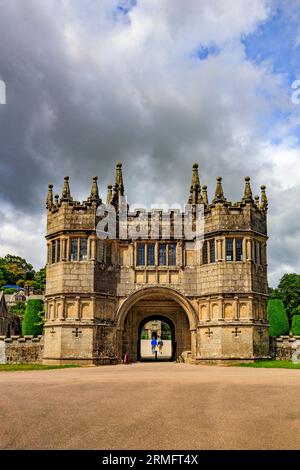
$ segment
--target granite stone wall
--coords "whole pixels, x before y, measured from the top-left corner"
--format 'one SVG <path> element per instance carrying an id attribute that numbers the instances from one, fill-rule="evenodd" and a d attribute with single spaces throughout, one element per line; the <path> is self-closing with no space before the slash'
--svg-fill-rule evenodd
<path id="1" fill-rule="evenodd" d="M 42 363 L 43 351 L 44 345 L 43 336 L 41 335 L 37 337 L 29 336 L 20 337 L 22 336 L 12 336 L 8 338 L 4 336 L 0 336 L 0 364 L 27 364 Z"/>
<path id="2" fill-rule="evenodd" d="M 275 339 L 271 339 L 270 346 L 271 355 L 273 359 L 280 360 L 299 360 L 297 352 L 300 356 L 300 336 L 281 336 Z"/>

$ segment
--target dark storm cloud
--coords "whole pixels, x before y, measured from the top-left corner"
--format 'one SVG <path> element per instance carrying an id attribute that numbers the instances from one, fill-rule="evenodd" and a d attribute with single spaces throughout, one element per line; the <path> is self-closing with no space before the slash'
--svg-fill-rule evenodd
<path id="1" fill-rule="evenodd" d="M 175 8 L 172 0 L 123 2 L 103 0 L 70 1 L 66 0 L 0 0 L 0 77 L 7 85 L 7 104 L 0 107 L 0 201 L 12 217 L 2 217 L 1 253 L 17 246 L 17 241 L 12 241 L 14 229 L 27 240 L 21 252 L 42 265 L 44 253 L 36 254 L 32 246 L 35 227 L 41 221 L 48 182 L 54 182 L 56 192 L 60 192 L 64 174 L 71 176 L 71 191 L 76 199 L 88 197 L 92 175 L 98 174 L 101 194 L 105 196 L 106 184 L 113 179 L 115 161 L 123 160 L 125 185 L 130 202 L 147 203 L 158 202 L 183 203 L 187 200 L 193 161 L 199 162 L 201 182 L 208 184 L 210 199 L 215 189 L 215 179 L 220 173 L 224 178 L 224 192 L 229 199 L 237 200 L 243 195 L 244 175 L 252 176 L 253 193 L 258 193 L 263 182 L 271 185 L 271 211 L 275 214 L 270 228 L 276 249 L 270 251 L 271 271 L 278 277 L 277 267 L 291 256 L 289 247 L 277 250 L 281 238 L 294 234 L 298 241 L 300 228 L 292 225 L 292 232 L 285 233 L 277 220 L 272 201 L 281 200 L 286 212 L 286 225 L 294 218 L 287 198 L 282 196 L 290 189 L 277 184 L 282 172 L 288 171 L 286 161 L 295 159 L 298 149 L 288 144 L 282 144 L 282 151 L 273 162 L 274 145 L 266 130 L 274 106 L 280 106 L 286 95 L 280 79 L 267 64 L 256 64 L 248 61 L 240 37 L 253 31 L 272 14 L 267 2 L 260 0 L 244 0 L 238 4 L 233 0 L 196 2 L 188 0 Z M 213 45 L 216 52 L 201 61 L 197 56 L 198 48 Z M 17 227 L 17 218 L 21 212 L 27 217 L 24 229 Z M 296 171 L 292 190 L 297 193 L 300 180 Z M 241 13 L 247 10 L 247 17 Z"/>
<path id="2" fill-rule="evenodd" d="M 67 31 L 68 25 L 72 28 L 72 10 L 62 7 L 63 2 L 49 2 L 12 0 L 12 2 L 1 2 L 0 31 L 1 57 L 0 72 L 7 85 L 7 106 L 1 108 L 0 140 L 1 144 L 1 198 L 27 210 L 40 211 L 47 183 L 50 179 L 59 184 L 64 173 L 70 173 L 74 189 L 81 194 L 89 190 L 89 178 L 95 173 L 99 174 L 100 181 L 111 179 L 114 162 L 119 159 L 124 160 L 128 174 L 133 173 L 137 181 L 145 177 L 149 170 L 142 167 L 139 175 L 135 170 L 136 159 L 144 155 L 148 155 L 157 184 L 161 184 L 164 193 L 163 174 L 173 166 L 173 177 L 177 183 L 181 180 L 176 169 L 187 175 L 184 183 L 188 184 L 191 162 L 200 159 L 204 170 L 216 173 L 209 151 L 209 142 L 220 143 L 220 148 L 213 149 L 220 155 L 226 129 L 222 129 L 218 120 L 218 95 L 210 105 L 210 115 L 206 113 L 208 103 L 201 103 L 201 90 L 195 89 L 195 80 L 188 64 L 183 64 L 188 70 L 173 77 L 173 83 L 167 83 L 172 76 L 174 64 L 168 69 L 163 64 L 163 74 L 160 78 L 159 64 L 148 62 L 158 49 L 156 44 L 145 49 L 145 56 L 138 55 L 134 49 L 132 58 L 121 57 L 124 50 L 120 44 L 112 44 L 111 53 L 107 48 L 110 37 L 104 26 L 97 31 L 100 40 L 95 40 L 86 33 L 86 28 L 74 30 L 74 34 L 81 35 L 78 56 L 73 57 Z M 180 196 L 188 190 L 187 186 L 179 191 Z M 199 75 L 199 87 L 203 84 Z M 132 192 L 131 197 L 138 197 Z M 80 9 L 78 13 L 80 26 Z"/>

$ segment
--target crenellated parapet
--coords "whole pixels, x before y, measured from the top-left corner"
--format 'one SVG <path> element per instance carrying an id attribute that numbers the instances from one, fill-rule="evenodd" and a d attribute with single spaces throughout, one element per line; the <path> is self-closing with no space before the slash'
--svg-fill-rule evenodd
<path id="1" fill-rule="evenodd" d="M 193 164 L 192 181 L 188 203 L 193 205 L 200 204 L 204 205 L 205 225 L 205 234 L 224 231 L 241 232 L 249 231 L 254 232 L 263 236 L 267 236 L 267 215 L 268 203 L 265 186 L 261 186 L 261 197 L 257 196 L 253 198 L 249 175 L 245 178 L 245 184 L 243 196 L 240 201 L 234 202 L 230 202 L 225 196 L 221 176 L 217 177 L 217 182 L 214 197 L 210 204 L 208 197 L 207 186 L 205 185 L 201 188 L 200 180 L 198 170 L 198 164 Z"/>
<path id="2" fill-rule="evenodd" d="M 13 335 L 9 337 L 0 336 L 0 364 L 27 364 L 40 363 L 42 362 L 44 346 L 44 336 L 40 335 L 36 337 L 30 335 L 22 336 Z"/>

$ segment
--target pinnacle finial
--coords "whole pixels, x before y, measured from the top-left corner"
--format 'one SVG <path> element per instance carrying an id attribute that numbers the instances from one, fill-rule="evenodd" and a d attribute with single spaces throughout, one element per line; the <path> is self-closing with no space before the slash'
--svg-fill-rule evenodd
<path id="1" fill-rule="evenodd" d="M 261 209 L 266 211 L 268 208 L 268 200 L 266 194 L 266 188 L 263 184 L 261 187 Z"/>
<path id="2" fill-rule="evenodd" d="M 208 199 L 207 191 L 207 187 L 205 184 L 202 188 L 203 203 L 206 205 L 208 205 L 209 204 Z"/>
<path id="3" fill-rule="evenodd" d="M 193 167 L 192 181 L 192 185 L 194 188 L 198 187 L 201 191 L 200 180 L 198 170 L 198 164 L 194 162 Z"/>
<path id="4" fill-rule="evenodd" d="M 46 207 L 47 209 L 51 209 L 53 205 L 53 184 L 49 184 L 48 187 L 48 192 L 46 202 Z"/>
<path id="5" fill-rule="evenodd" d="M 110 183 L 107 188 L 107 193 L 106 204 L 109 205 L 111 204 L 112 200 L 112 186 Z"/>
<path id="6" fill-rule="evenodd" d="M 117 184 L 118 188 L 119 195 L 124 196 L 124 188 L 122 170 L 122 163 L 119 161 L 117 161 L 116 166 L 115 187 Z"/>
<path id="7" fill-rule="evenodd" d="M 203 201 L 201 193 L 201 188 L 199 175 L 198 170 L 198 164 L 194 163 L 192 167 L 193 168 L 192 173 L 192 178 L 190 190 L 190 195 L 188 201 L 189 204 L 199 204 Z"/>
<path id="8" fill-rule="evenodd" d="M 222 186 L 222 177 L 220 176 L 218 177 L 217 178 L 217 184 L 215 193 L 215 197 L 213 201 L 214 203 L 217 202 L 226 202 L 226 197 L 225 199 L 224 194 Z"/>
<path id="9" fill-rule="evenodd" d="M 95 200 L 99 200 L 100 199 L 99 197 L 98 182 L 97 184 L 98 178 L 99 177 L 95 176 L 92 178 L 93 182 L 92 180 L 91 196 L 90 194 L 91 199 Z"/>
<path id="10" fill-rule="evenodd" d="M 245 201 L 253 202 L 252 192 L 250 184 L 250 178 L 251 177 L 247 176 L 245 178 L 245 184 L 244 195 L 242 199 Z"/>
<path id="11" fill-rule="evenodd" d="M 64 184 L 62 194 L 62 199 L 69 200 L 71 200 L 70 188 L 69 183 L 69 178 L 70 177 L 66 176 L 64 178 Z"/>
<path id="12" fill-rule="evenodd" d="M 55 205 L 54 203 L 55 207 L 57 207 L 59 206 L 59 195 L 57 194 L 55 194 Z"/>
<path id="13" fill-rule="evenodd" d="M 188 202 L 186 203 L 191 204 L 193 203 L 193 186 L 190 186 L 189 196 L 188 198 Z"/>

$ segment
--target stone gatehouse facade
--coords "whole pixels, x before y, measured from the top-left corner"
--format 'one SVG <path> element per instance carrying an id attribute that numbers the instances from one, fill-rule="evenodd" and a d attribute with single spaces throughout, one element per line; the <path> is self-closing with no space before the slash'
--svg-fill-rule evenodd
<path id="1" fill-rule="evenodd" d="M 174 212 L 170 215 L 171 229 L 167 237 L 163 229 L 163 215 L 158 210 L 159 234 L 157 239 L 121 239 L 117 237 L 103 240 L 98 237 L 96 227 L 102 216 L 97 215 L 97 209 L 102 203 L 98 189 L 97 176 L 93 178 L 90 196 L 82 204 L 71 197 L 69 178 L 65 176 L 62 194 L 53 196 L 53 186 L 49 185 L 47 199 L 47 230 L 46 239 L 48 244 L 44 362 L 51 364 L 74 363 L 101 364 L 121 361 L 127 351 L 132 361 L 139 360 L 139 337 L 144 325 L 155 318 L 166 322 L 172 331 L 174 359 L 188 358 L 195 363 L 237 361 L 250 361 L 268 357 L 269 347 L 267 308 L 268 289 L 267 280 L 267 209 L 268 203 L 264 186 L 261 187 L 261 196 L 253 197 L 249 177 L 245 178 L 244 194 L 238 203 L 228 202 L 223 192 L 222 178 L 218 177 L 214 198 L 209 202 L 206 186 L 201 187 L 197 164 L 194 164 L 188 202 L 192 209 L 201 205 L 204 211 L 204 239 L 199 245 L 195 241 L 176 238 Z M 125 195 L 121 163 L 117 163 L 114 186 L 108 185 L 106 202 L 119 211 L 120 200 Z M 131 221 L 140 214 L 131 215 Z"/>

